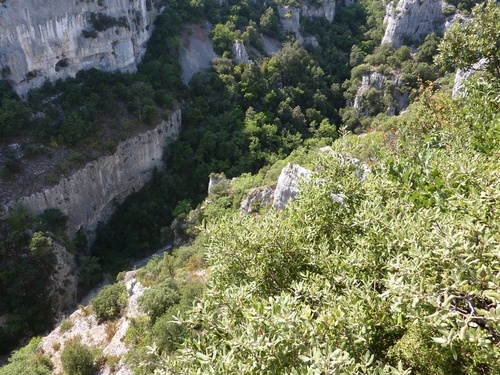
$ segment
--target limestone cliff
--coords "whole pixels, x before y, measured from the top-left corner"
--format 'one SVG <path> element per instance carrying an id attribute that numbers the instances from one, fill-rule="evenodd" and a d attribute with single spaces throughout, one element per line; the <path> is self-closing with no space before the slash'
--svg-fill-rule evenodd
<path id="1" fill-rule="evenodd" d="M 137 63 L 142 57 L 153 28 L 152 24 L 161 10 L 159 0 L 99 0 L 95 1 L 61 0 L 44 1 L 38 0 L 17 1 L 13 0 L 4 0 L 0 6 L 0 69 L 3 75 L 12 85 L 18 94 L 25 95 L 31 88 L 41 85 L 47 79 L 52 81 L 74 75 L 77 71 L 93 67 L 104 70 L 134 71 Z"/>
<path id="2" fill-rule="evenodd" d="M 50 358 L 53 365 L 53 373 L 58 374 L 62 373 L 61 355 L 67 342 L 79 338 L 81 343 L 91 347 L 96 347 L 102 349 L 105 356 L 113 356 L 118 359 L 118 362 L 107 366 L 100 370 L 99 374 L 115 374 L 130 375 L 134 372 L 123 361 L 123 355 L 128 348 L 124 341 L 125 334 L 130 325 L 131 319 L 142 314 L 139 308 L 138 301 L 139 297 L 143 294 L 146 289 L 136 278 L 137 271 L 130 271 L 125 274 L 123 282 L 124 282 L 128 293 L 128 302 L 126 310 L 124 312 L 124 316 L 112 323 L 99 323 L 98 320 L 88 307 L 82 307 L 71 314 L 66 320 L 43 339 L 39 346 L 39 350 Z"/>
<path id="3" fill-rule="evenodd" d="M 77 286 L 78 282 L 77 275 L 77 264 L 74 254 L 68 251 L 64 245 L 54 241 L 52 247 L 52 251 L 56 259 L 55 273 L 50 278 L 50 283 L 49 292 L 54 301 L 53 309 L 58 314 L 66 311 L 70 308 L 74 307 L 77 301 Z"/>
<path id="4" fill-rule="evenodd" d="M 388 4 L 386 10 L 386 16 L 383 23 L 387 25 L 382 43 L 390 44 L 397 48 L 401 46 L 406 40 L 413 41 L 417 41 L 429 34 L 433 32 L 443 33 L 445 24 L 445 18 L 443 14 L 441 0 L 400 0 L 396 2 L 394 1 Z"/>
<path id="5" fill-rule="evenodd" d="M 294 198 L 299 192 L 299 187 L 300 181 L 306 181 L 310 179 L 313 172 L 300 166 L 301 165 L 289 163 L 282 171 L 278 179 L 277 185 L 274 193 L 273 208 L 280 209 L 284 209 L 287 205 L 289 200 Z"/>
<path id="6" fill-rule="evenodd" d="M 233 44 L 233 52 L 234 60 L 236 64 L 248 64 L 250 63 L 250 59 L 245 47 L 242 41 L 236 40 Z"/>
<path id="7" fill-rule="evenodd" d="M 194 74 L 199 72 L 211 66 L 212 59 L 217 56 L 213 49 L 213 43 L 209 35 L 210 32 L 214 27 L 207 21 L 203 27 L 195 24 L 189 24 L 185 25 L 181 36 L 180 61 L 182 68 L 182 79 L 185 84 L 188 84 Z"/>
<path id="8" fill-rule="evenodd" d="M 474 74 L 479 71 L 484 70 L 486 62 L 486 59 L 481 59 L 469 69 L 460 69 L 456 72 L 454 81 L 454 85 L 452 91 L 452 97 L 457 98 L 462 97 L 466 95 L 466 89 L 465 84 L 466 80 Z"/>
<path id="9" fill-rule="evenodd" d="M 116 151 L 113 155 L 102 157 L 88 164 L 68 178 L 63 179 L 56 185 L 45 190 L 17 200 L 26 206 L 35 214 L 41 213 L 48 208 L 56 208 L 68 216 L 67 232 L 71 237 L 81 229 L 87 234 L 92 242 L 94 231 L 99 221 L 106 221 L 113 212 L 116 204 L 135 191 L 139 190 L 151 178 L 153 169 L 162 167 L 162 156 L 165 148 L 171 139 L 176 138 L 180 130 L 181 122 L 181 113 L 178 109 L 169 118 L 154 129 L 145 132 L 118 144 Z M 7 209 L 14 206 L 16 202 L 7 203 Z"/>
<path id="10" fill-rule="evenodd" d="M 377 72 L 371 72 L 362 76 L 362 80 L 357 92 L 352 106 L 356 109 L 356 113 L 360 116 L 366 116 L 370 115 L 369 110 L 375 105 L 367 99 L 367 95 L 372 88 L 376 89 L 379 94 L 377 102 L 380 106 L 385 105 L 385 108 L 379 108 L 387 114 L 391 116 L 399 113 L 409 105 L 409 94 L 408 90 L 404 90 L 404 85 L 400 78 L 400 74 L 393 73 L 387 76 Z"/>
<path id="11" fill-rule="evenodd" d="M 300 8 L 297 8 L 284 5 L 278 5 L 278 12 L 281 25 L 284 32 L 295 34 L 296 38 L 305 44 L 311 44 L 317 46 L 317 41 L 313 38 L 303 38 L 300 33 L 300 17 L 317 18 L 326 18 L 331 24 L 335 18 L 336 8 L 336 0 L 324 0 L 319 4 L 312 4 L 307 1 L 303 2 Z"/>

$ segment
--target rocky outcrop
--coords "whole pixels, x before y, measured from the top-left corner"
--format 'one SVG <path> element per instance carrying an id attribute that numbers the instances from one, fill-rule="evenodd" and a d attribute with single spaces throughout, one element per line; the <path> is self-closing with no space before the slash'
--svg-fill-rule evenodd
<path id="1" fill-rule="evenodd" d="M 313 172 L 296 164 L 289 163 L 282 171 L 278 179 L 277 185 L 274 193 L 273 208 L 280 209 L 284 209 L 290 200 L 298 196 L 300 181 L 309 180 Z"/>
<path id="2" fill-rule="evenodd" d="M 465 83 L 466 80 L 475 73 L 484 69 L 486 63 L 485 59 L 481 59 L 481 60 L 472 66 L 471 69 L 460 69 L 456 72 L 454 81 L 454 85 L 452 91 L 452 97 L 457 98 L 465 96 L 466 92 Z"/>
<path id="3" fill-rule="evenodd" d="M 185 25 L 181 36 L 180 63 L 182 67 L 182 79 L 185 84 L 188 84 L 194 74 L 199 72 L 211 66 L 212 59 L 218 56 L 213 49 L 213 43 L 209 36 L 212 26 L 210 23 L 206 22 L 204 27 L 194 24 Z"/>
<path id="4" fill-rule="evenodd" d="M 365 102 L 366 96 L 370 89 L 376 89 L 378 93 L 379 97 L 376 104 L 381 107 L 382 103 L 382 98 L 386 98 L 385 102 L 387 103 L 385 108 L 377 108 L 382 111 L 383 111 L 388 115 L 393 115 L 398 114 L 409 105 L 409 91 L 400 89 L 404 86 L 399 76 L 395 74 L 390 75 L 389 77 L 377 72 L 371 72 L 362 76 L 361 84 L 358 88 L 354 101 L 352 104 L 359 116 L 366 116 L 370 115 L 369 110 L 373 109 L 374 103 Z"/>
<path id="5" fill-rule="evenodd" d="M 53 80 L 75 75 L 77 71 L 94 67 L 108 71 L 135 71 L 137 63 L 145 53 L 146 43 L 152 33 L 155 17 L 161 12 L 159 0 L 99 0 L 95 1 L 61 0 L 46 1 L 38 0 L 29 0 L 23 1 L 5 0 L 0 7 L 0 69 L 18 94 L 25 95 L 31 88 L 39 86 L 44 83 L 46 79 Z"/>
<path id="6" fill-rule="evenodd" d="M 261 187 L 255 188 L 249 192 L 247 196 L 241 203 L 240 207 L 240 211 L 249 214 L 260 212 L 261 209 L 269 206 L 272 202 L 274 197 L 275 191 L 274 187 L 268 186 Z"/>
<path id="7" fill-rule="evenodd" d="M 74 307 L 77 300 L 77 286 L 78 282 L 77 273 L 77 266 L 74 254 L 70 253 L 64 246 L 56 242 L 53 242 L 52 251 L 56 258 L 55 272 L 51 276 L 49 293 L 53 299 L 54 303 L 53 307 L 55 312 L 60 313 Z"/>
<path id="8" fill-rule="evenodd" d="M 319 18 L 323 17 L 327 19 L 331 24 L 335 18 L 336 10 L 336 0 L 323 0 L 320 5 L 312 4 L 308 3 L 307 1 L 303 3 L 300 9 L 301 11 L 301 15 L 304 17 Z"/>
<path id="9" fill-rule="evenodd" d="M 224 173 L 213 173 L 209 175 L 209 180 L 207 192 L 209 196 L 213 194 L 214 194 L 214 188 L 219 185 L 222 189 L 226 189 L 232 180 L 227 179 Z"/>
<path id="10" fill-rule="evenodd" d="M 445 18 L 443 14 L 441 0 L 399 0 L 396 4 L 395 0 L 386 6 L 386 15 L 383 23 L 387 25 L 382 43 L 390 44 L 397 48 L 407 41 L 411 42 L 421 40 L 428 34 L 434 32 L 443 33 Z"/>
<path id="11" fill-rule="evenodd" d="M 38 214 L 49 208 L 56 208 L 68 216 L 67 231 L 70 236 L 75 235 L 80 229 L 84 232 L 92 243 L 94 231 L 99 221 L 106 221 L 114 211 L 116 204 L 121 203 L 125 197 L 138 190 L 150 179 L 154 168 L 161 169 L 163 165 L 162 156 L 165 148 L 172 139 L 176 138 L 180 130 L 181 122 L 181 110 L 176 110 L 169 118 L 154 129 L 147 131 L 118 144 L 115 153 L 109 156 L 102 157 L 88 164 L 68 178 L 63 179 L 56 185 L 43 191 L 7 204 L 7 212 L 17 201 L 28 207 L 34 214 Z"/>
<path id="12" fill-rule="evenodd" d="M 234 60 L 236 64 L 246 64 L 250 63 L 250 59 L 243 42 L 238 40 L 233 43 L 233 54 Z"/>
<path id="13" fill-rule="evenodd" d="M 300 8 L 297 8 L 284 5 L 278 5 L 278 9 L 279 19 L 284 32 L 295 34 L 296 38 L 304 44 L 312 44 L 313 46 L 317 46 L 317 40 L 314 38 L 304 38 L 300 33 L 300 17 L 319 18 L 326 18 L 331 24 L 335 18 L 336 4 L 336 0 L 324 0 L 319 4 L 312 4 L 306 1 L 302 4 Z"/>
<path id="14" fill-rule="evenodd" d="M 77 339 L 83 344 L 93 348 L 99 348 L 103 350 L 103 354 L 108 357 L 112 356 L 119 359 L 118 363 L 106 366 L 98 372 L 100 375 L 109 374 L 133 375 L 133 371 L 123 362 L 123 356 L 128 349 L 124 341 L 125 335 L 130 324 L 131 318 L 138 317 L 141 313 L 138 303 L 139 297 L 143 294 L 146 289 L 136 278 L 136 271 L 128 271 L 124 277 L 124 281 L 128 294 L 128 306 L 123 316 L 115 322 L 111 322 L 99 323 L 96 317 L 88 307 L 82 307 L 73 313 L 60 325 L 42 340 L 39 346 L 39 351 L 49 357 L 53 365 L 53 373 L 56 374 L 62 373 L 61 354 L 67 342 Z"/>
<path id="15" fill-rule="evenodd" d="M 284 32 L 288 33 L 292 33 L 296 35 L 300 35 L 299 31 L 300 27 L 300 9 L 283 5 L 278 5 L 278 12 L 281 25 Z"/>

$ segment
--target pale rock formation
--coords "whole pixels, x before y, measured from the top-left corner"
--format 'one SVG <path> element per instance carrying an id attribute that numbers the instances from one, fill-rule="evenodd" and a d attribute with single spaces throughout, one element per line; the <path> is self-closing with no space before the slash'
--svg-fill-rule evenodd
<path id="1" fill-rule="evenodd" d="M 399 0 L 396 4 L 395 0 L 386 6 L 386 15 L 383 23 L 387 25 L 382 43 L 390 44 L 397 48 L 401 46 L 405 40 L 413 41 L 417 41 L 424 38 L 428 34 L 434 32 L 443 33 L 445 18 L 442 11 L 442 5 L 441 0 Z"/>
<path id="2" fill-rule="evenodd" d="M 142 315 L 138 305 L 138 300 L 147 288 L 143 287 L 141 283 L 136 279 L 136 271 L 130 271 L 125 274 L 124 281 L 128 294 L 128 306 L 123 316 L 115 322 L 109 322 L 99 323 L 95 315 L 91 313 L 89 309 L 82 307 L 70 315 L 67 320 L 71 322 L 71 327 L 63 331 L 58 327 L 45 337 L 44 337 L 39 346 L 39 350 L 50 358 L 54 366 L 53 373 L 57 374 L 62 372 L 61 354 L 64 349 L 66 342 L 79 336 L 81 339 L 81 343 L 93 348 L 96 347 L 103 349 L 103 354 L 109 356 L 115 356 L 120 358 L 119 363 L 111 368 L 107 366 L 100 370 L 99 375 L 117 374 L 126 375 L 132 375 L 133 371 L 123 362 L 123 356 L 128 349 L 124 341 L 125 335 L 130 323 L 131 318 Z"/>
<path id="3" fill-rule="evenodd" d="M 263 42 L 264 48 L 266 52 L 269 56 L 275 55 L 281 48 L 282 47 L 282 43 L 277 40 L 270 38 L 269 37 L 264 35 L 263 38 Z"/>
<path id="4" fill-rule="evenodd" d="M 231 180 L 227 179 L 224 173 L 211 173 L 209 177 L 208 192 L 207 190 L 209 197 L 213 192 L 213 187 L 223 184 L 226 188 L 231 181 Z"/>
<path id="5" fill-rule="evenodd" d="M 284 32 L 295 34 L 296 38 L 305 45 L 310 45 L 317 46 L 317 40 L 314 38 L 304 38 L 300 33 L 300 17 L 317 18 L 326 18 L 331 24 L 335 18 L 336 4 L 336 0 L 323 0 L 321 5 L 311 4 L 307 1 L 303 2 L 302 6 L 298 8 L 282 5 L 278 5 L 278 9 L 279 19 Z"/>
<path id="6" fill-rule="evenodd" d="M 248 64 L 250 63 L 250 59 L 243 42 L 238 40 L 233 43 L 233 54 L 234 60 L 236 64 Z"/>
<path id="7" fill-rule="evenodd" d="M 299 192 L 300 181 L 306 181 L 310 179 L 313 172 L 296 164 L 288 163 L 286 167 L 282 171 L 278 179 L 277 185 L 274 194 L 273 208 L 280 209 L 284 209 L 290 200 L 297 196 Z"/>
<path id="8" fill-rule="evenodd" d="M 336 10 L 336 0 L 323 0 L 321 5 L 317 6 L 313 4 L 308 3 L 306 0 L 301 7 L 301 15 L 304 17 L 316 18 L 320 18 L 325 17 L 331 24 L 335 18 Z"/>
<path id="9" fill-rule="evenodd" d="M 389 80 L 393 82 L 398 87 L 402 87 L 403 85 L 398 75 L 393 75 L 389 77 L 386 76 L 377 72 L 370 72 L 370 73 L 363 75 L 361 84 L 358 88 L 356 96 L 352 104 L 358 115 L 368 115 L 368 108 L 365 108 L 363 104 L 363 98 L 364 96 L 370 88 L 374 88 L 380 91 L 382 95 L 388 95 L 384 91 Z M 394 96 L 394 103 L 386 109 L 386 115 L 393 115 L 399 113 L 409 105 L 409 96 L 408 92 L 405 91 L 401 92 L 396 92 Z"/>
<path id="10" fill-rule="evenodd" d="M 0 8 L 0 69 L 18 94 L 25 95 L 31 88 L 39 86 L 47 79 L 52 81 L 74 75 L 81 69 L 97 68 L 108 71 L 136 71 L 136 65 L 145 53 L 146 44 L 153 30 L 153 22 L 162 9 L 159 9 L 160 2 L 156 0 L 101 0 L 97 1 L 61 0 L 46 1 L 38 0 L 15 1 L 6 0 Z M 106 31 L 97 31 L 94 27 L 91 17 L 109 17 Z"/>
<path id="11" fill-rule="evenodd" d="M 248 214 L 259 212 L 263 208 L 265 208 L 270 205 L 273 200 L 275 192 L 274 188 L 270 186 L 265 186 L 252 189 L 247 196 L 242 202 L 240 206 L 240 211 L 244 212 Z"/>
<path id="12" fill-rule="evenodd" d="M 206 68 L 209 68 L 213 59 L 217 56 L 213 49 L 213 43 L 209 36 L 209 34 L 213 27 L 208 21 L 203 28 L 195 24 L 186 24 L 181 36 L 180 63 L 182 67 L 182 73 L 181 78 L 184 83 L 188 84 L 194 74 L 199 72 Z"/>
<path id="13" fill-rule="evenodd" d="M 461 69 L 457 70 L 454 81 L 454 85 L 452 91 L 452 97 L 457 98 L 462 97 L 466 95 L 465 81 L 471 76 L 475 73 L 484 69 L 486 61 L 485 59 L 482 59 L 473 65 L 471 69 Z"/>
<path id="14" fill-rule="evenodd" d="M 154 168 L 161 169 L 163 165 L 162 156 L 165 148 L 179 133 L 181 125 L 181 110 L 175 110 L 168 120 L 163 122 L 154 129 L 147 131 L 118 144 L 116 151 L 113 155 L 102 157 L 88 164 L 69 177 L 62 180 L 56 185 L 43 191 L 6 204 L 7 211 L 18 202 L 28 207 L 34 214 L 38 214 L 49 208 L 57 208 L 64 214 L 68 216 L 67 233 L 73 237 L 80 229 L 88 236 L 90 244 L 94 238 L 94 232 L 99 221 L 106 221 L 114 211 L 116 205 L 122 202 L 127 196 L 143 187 L 150 179 Z"/>
<path id="15" fill-rule="evenodd" d="M 300 35 L 299 31 L 300 25 L 300 9 L 279 4 L 278 7 L 278 11 L 280 22 L 284 32 L 291 33 L 296 35 Z"/>
<path id="16" fill-rule="evenodd" d="M 54 241 L 53 243 L 52 250 L 56 258 L 55 272 L 50 276 L 50 294 L 54 299 L 54 303 L 53 307 L 56 312 L 61 313 L 74 306 L 77 301 L 77 285 L 78 281 L 77 274 L 77 266 L 75 256 L 71 253 L 62 245 Z M 63 289 L 64 293 L 60 293 Z"/>

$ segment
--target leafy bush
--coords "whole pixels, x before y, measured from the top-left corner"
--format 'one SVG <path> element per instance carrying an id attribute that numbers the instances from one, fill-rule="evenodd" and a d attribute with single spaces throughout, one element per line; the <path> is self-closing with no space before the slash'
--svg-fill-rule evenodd
<path id="1" fill-rule="evenodd" d="M 68 375 L 92 375 L 96 373 L 96 367 L 94 363 L 94 355 L 88 346 L 77 342 L 72 342 L 67 345 L 61 354 L 61 359 L 64 371 Z"/>
<path id="2" fill-rule="evenodd" d="M 171 279 L 168 279 L 155 285 L 146 291 L 140 298 L 139 303 L 143 310 L 148 313 L 153 323 L 155 322 L 157 318 L 164 314 L 168 308 L 178 303 L 181 298 L 178 287 L 175 281 Z"/>
<path id="3" fill-rule="evenodd" d="M 126 17 L 114 18 L 116 17 L 109 16 L 103 13 L 91 13 L 90 18 L 90 22 L 96 31 L 104 31 L 112 27 L 118 26 L 119 27 L 124 27 L 129 28 L 129 26 Z"/>
<path id="4" fill-rule="evenodd" d="M 52 364 L 49 358 L 39 354 L 37 348 L 42 338 L 36 337 L 31 339 L 27 345 L 13 353 L 9 360 L 8 364 L 0 368 L 0 375 L 16 375 L 23 374 L 44 375 L 48 375 L 52 374 Z"/>
<path id="5" fill-rule="evenodd" d="M 116 284 L 105 286 L 92 301 L 95 313 L 97 317 L 100 321 L 106 321 L 113 320 L 120 317 L 126 307 L 128 302 L 126 289 L 124 283 L 116 283 Z"/>

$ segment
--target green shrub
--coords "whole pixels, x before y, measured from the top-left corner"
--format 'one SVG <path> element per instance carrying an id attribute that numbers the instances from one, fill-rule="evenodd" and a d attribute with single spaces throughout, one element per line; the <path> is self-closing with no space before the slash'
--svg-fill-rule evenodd
<path id="1" fill-rule="evenodd" d="M 178 287 L 173 279 L 168 279 L 163 282 L 156 284 L 144 293 L 139 302 L 143 310 L 147 312 L 150 317 L 152 322 L 154 323 L 156 319 L 165 313 L 168 308 L 178 303 L 181 298 Z"/>
<path id="2" fill-rule="evenodd" d="M 59 326 L 61 332 L 64 332 L 68 330 L 72 327 L 73 327 L 74 323 L 69 319 L 66 319 L 61 323 L 60 328 Z"/>
<path id="3" fill-rule="evenodd" d="M 37 354 L 37 348 L 42 339 L 38 337 L 34 337 L 27 345 L 13 353 L 8 362 L 10 363 L 0 368 L 0 375 L 18 375 L 22 374 L 37 375 L 50 375 L 52 372 L 52 363 L 48 357 Z"/>
<path id="4" fill-rule="evenodd" d="M 92 302 L 96 316 L 101 321 L 106 321 L 115 319 L 120 317 L 127 305 L 128 300 L 127 297 L 127 292 L 123 283 L 116 283 L 116 284 L 105 286 Z"/>
<path id="5" fill-rule="evenodd" d="M 92 375 L 96 373 L 96 368 L 94 364 L 94 356 L 92 352 L 89 347 L 80 343 L 72 343 L 66 347 L 61 354 L 61 359 L 64 371 L 68 375 Z"/>

